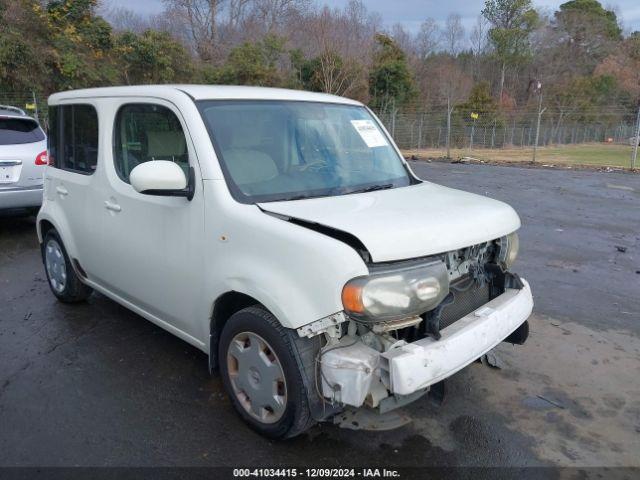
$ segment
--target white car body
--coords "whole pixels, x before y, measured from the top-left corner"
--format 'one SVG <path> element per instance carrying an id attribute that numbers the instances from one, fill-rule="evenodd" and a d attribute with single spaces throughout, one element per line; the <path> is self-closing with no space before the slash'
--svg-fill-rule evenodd
<path id="1" fill-rule="evenodd" d="M 287 217 L 339 230 L 361 241 L 369 252 L 371 263 L 403 261 L 448 252 L 504 237 L 520 228 L 520 220 L 512 208 L 502 202 L 424 182 L 405 187 L 341 196 L 247 204 L 236 201 L 230 191 L 205 124 L 194 101 L 203 99 L 244 100 L 248 99 L 314 102 L 362 106 L 353 100 L 317 93 L 266 88 L 178 85 L 101 88 L 58 93 L 49 98 L 49 106 L 84 104 L 95 106 L 100 127 L 97 166 L 93 175 L 83 175 L 53 167 L 46 168 L 44 201 L 37 222 L 39 240 L 47 229 L 55 227 L 82 282 L 213 356 L 216 337 L 212 332 L 217 302 L 235 291 L 266 307 L 286 329 L 296 330 L 300 338 L 322 334 L 340 341 L 330 325 L 348 322 L 341 296 L 343 287 L 350 279 L 369 275 L 370 268 L 353 246 L 320 231 L 282 220 Z M 118 178 L 113 159 L 114 118 L 124 104 L 153 103 L 174 111 L 185 132 L 189 161 L 194 168 L 195 190 L 191 202 L 179 197 L 144 195 Z M 400 349 L 384 353 L 384 362 L 377 361 L 382 352 L 371 352 L 374 382 L 385 381 L 386 395 L 406 395 L 424 388 L 458 370 L 507 337 L 528 319 L 532 307 L 531 292 L 526 285 L 493 300 L 485 315 L 467 318 L 468 325 L 482 319 L 483 325 L 444 333 L 439 348 L 449 347 L 437 372 L 424 367 L 436 356 L 432 339 L 402 344 Z M 371 377 L 356 385 L 362 392 L 350 396 L 347 378 L 327 367 L 326 373 L 343 385 L 342 403 L 360 406 L 371 389 Z M 338 363 L 349 359 L 333 358 Z"/>
<path id="2" fill-rule="evenodd" d="M 28 116 L 18 113 L 17 109 L 5 110 L 0 105 L 0 210 L 9 209 L 37 209 L 42 203 L 44 175 L 47 143 L 45 134 L 37 124 L 36 120 Z M 32 138 L 21 138 L 18 143 L 4 136 L 12 133 L 3 129 L 1 123 L 8 121 L 32 124 L 35 130 Z M 37 157 L 44 153 L 40 161 L 36 162 Z"/>

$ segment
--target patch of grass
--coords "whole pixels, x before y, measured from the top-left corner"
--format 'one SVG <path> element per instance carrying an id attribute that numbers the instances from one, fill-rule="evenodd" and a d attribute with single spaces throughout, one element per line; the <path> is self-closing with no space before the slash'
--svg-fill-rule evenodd
<path id="1" fill-rule="evenodd" d="M 545 147 L 538 148 L 536 163 L 543 164 L 604 166 L 630 168 L 633 148 L 628 145 L 594 143 L 588 144 Z M 451 149 L 451 158 L 458 159 L 465 157 L 490 162 L 528 162 L 532 160 L 533 148 L 514 148 L 494 149 L 477 148 L 470 151 L 466 149 Z M 404 150 L 403 153 L 407 156 L 415 155 L 419 158 L 441 158 L 446 156 L 446 149 L 440 148 L 438 149 Z M 635 168 L 640 168 L 640 154 Z"/>

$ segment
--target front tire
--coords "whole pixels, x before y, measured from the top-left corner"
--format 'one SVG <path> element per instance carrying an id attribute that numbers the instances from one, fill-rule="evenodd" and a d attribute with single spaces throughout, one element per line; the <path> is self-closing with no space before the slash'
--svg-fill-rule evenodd
<path id="1" fill-rule="evenodd" d="M 52 292 L 56 296 L 58 300 L 64 303 L 76 303 L 84 301 L 94 292 L 92 288 L 82 283 L 76 274 L 62 242 L 58 234 L 53 230 L 49 230 L 45 236 L 43 244 L 43 259 L 48 282 Z"/>
<path id="2" fill-rule="evenodd" d="M 281 326 L 278 320 L 269 312 L 257 305 L 243 309 L 230 317 L 223 329 L 218 350 L 220 370 L 225 388 L 237 412 L 250 427 L 262 435 L 272 438 L 287 438 L 295 436 L 310 428 L 313 424 L 308 404 L 306 389 L 296 360 L 291 332 Z"/>

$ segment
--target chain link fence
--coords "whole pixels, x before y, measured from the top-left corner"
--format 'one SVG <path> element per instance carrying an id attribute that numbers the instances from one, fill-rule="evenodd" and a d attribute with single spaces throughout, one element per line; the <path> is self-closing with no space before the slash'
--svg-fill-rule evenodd
<path id="1" fill-rule="evenodd" d="M 383 114 L 379 116 L 401 149 L 439 148 L 445 147 L 449 136 L 451 148 L 487 148 L 532 147 L 535 141 L 537 125 L 537 115 L 526 115 L 502 121 L 494 120 L 485 121 L 480 119 L 475 121 L 457 118 L 453 119 L 450 131 L 447 127 L 447 112 L 438 112 L 403 114 Z M 600 142 L 630 144 L 635 133 L 635 124 L 622 121 L 600 121 L 588 123 L 576 122 L 568 122 L 559 125 L 551 119 L 541 121 L 538 146 L 559 145 Z"/>
<path id="2" fill-rule="evenodd" d="M 437 156 L 473 156 L 480 153 L 485 159 L 494 150 L 507 150 L 512 153 L 515 149 L 527 150 L 517 157 L 533 161 L 535 146 L 543 152 L 551 147 L 610 145 L 619 147 L 610 150 L 620 157 L 628 149 L 626 163 L 617 158 L 612 164 L 633 168 L 634 141 L 637 145 L 638 122 L 636 112 L 620 108 L 603 109 L 597 112 L 591 111 L 573 112 L 569 115 L 561 112 L 515 112 L 500 115 L 464 114 L 454 110 L 448 119 L 448 112 L 445 108 L 416 113 L 378 112 L 379 117 L 400 148 L 406 151 L 420 151 Z"/>
<path id="3" fill-rule="evenodd" d="M 46 130 L 47 127 L 47 99 L 41 95 L 38 95 L 35 91 L 21 92 L 4 92 L 0 90 L 0 105 L 6 105 L 19 108 L 29 115 L 37 119 Z"/>

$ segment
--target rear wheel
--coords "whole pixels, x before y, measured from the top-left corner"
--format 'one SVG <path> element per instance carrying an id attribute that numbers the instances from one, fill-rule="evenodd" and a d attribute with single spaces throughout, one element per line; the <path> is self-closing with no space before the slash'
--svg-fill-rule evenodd
<path id="1" fill-rule="evenodd" d="M 219 349 L 219 363 L 223 382 L 236 410 L 249 426 L 263 435 L 273 438 L 285 438 L 300 434 L 313 424 L 308 405 L 306 389 L 296 360 L 290 331 L 282 327 L 273 315 L 261 307 L 255 306 L 240 310 L 226 322 L 221 335 Z"/>
<path id="2" fill-rule="evenodd" d="M 49 285 L 53 293 L 61 302 L 68 303 L 76 303 L 86 300 L 91 294 L 93 290 L 81 282 L 72 266 L 63 244 L 55 230 L 51 230 L 45 235 L 43 249 L 43 258 L 45 266 L 45 270 Z"/>

